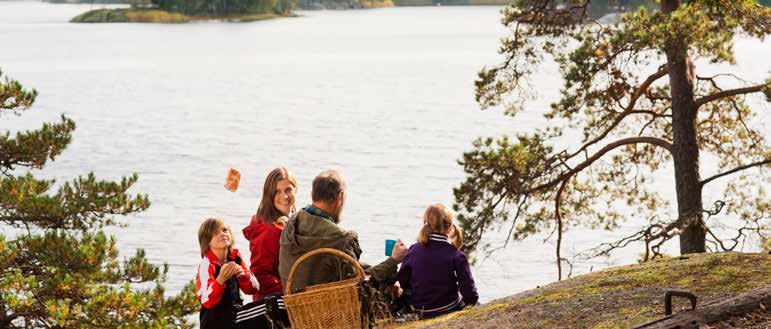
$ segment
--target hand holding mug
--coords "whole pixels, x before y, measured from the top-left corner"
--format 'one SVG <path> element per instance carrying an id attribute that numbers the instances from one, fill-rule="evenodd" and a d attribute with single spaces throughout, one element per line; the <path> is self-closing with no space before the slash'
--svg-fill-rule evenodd
<path id="1" fill-rule="evenodd" d="M 397 240 L 393 247 L 392 252 L 390 257 L 396 261 L 400 263 L 402 261 L 408 250 L 404 243 L 403 244 L 402 240 Z"/>

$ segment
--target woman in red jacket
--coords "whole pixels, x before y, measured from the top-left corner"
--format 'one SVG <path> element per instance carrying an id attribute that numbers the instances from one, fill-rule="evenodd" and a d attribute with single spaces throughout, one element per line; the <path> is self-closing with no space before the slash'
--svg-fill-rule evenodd
<path id="1" fill-rule="evenodd" d="M 252 218 L 249 226 L 243 229 L 244 235 L 249 241 L 251 255 L 250 260 L 250 270 L 255 276 L 259 283 L 258 293 L 253 295 L 255 301 L 266 296 L 282 293 L 282 286 L 278 271 L 279 239 L 285 223 L 285 217 L 295 212 L 295 197 L 297 189 L 297 183 L 293 174 L 287 168 L 281 167 L 273 170 L 268 174 L 264 184 L 262 198 L 256 214 Z"/>

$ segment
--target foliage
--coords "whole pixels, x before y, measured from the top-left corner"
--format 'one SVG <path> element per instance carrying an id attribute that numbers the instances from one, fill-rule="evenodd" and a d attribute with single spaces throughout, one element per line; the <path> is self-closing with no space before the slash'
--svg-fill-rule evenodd
<path id="1" fill-rule="evenodd" d="M 217 16 L 221 17 L 237 15 L 266 13 L 271 12 L 278 14 L 288 14 L 297 5 L 297 0 L 151 0 L 153 5 L 160 9 L 192 16 Z"/>
<path id="2" fill-rule="evenodd" d="M 598 18 L 609 13 L 634 11 L 641 7 L 648 9 L 653 9 L 656 5 L 655 1 L 651 0 L 605 0 L 603 1 L 592 1 L 589 5 L 588 12 L 591 17 L 596 17 Z"/>
<path id="3" fill-rule="evenodd" d="M 771 151 L 763 136 L 749 123 L 756 115 L 745 102 L 746 95 L 770 92 L 771 80 L 748 82 L 729 73 L 712 76 L 697 75 L 694 59 L 703 59 L 715 63 L 735 63 L 732 40 L 738 35 L 761 39 L 771 32 L 771 11 L 752 0 L 659 1 L 662 9 L 649 11 L 643 8 L 623 15 L 620 22 L 603 25 L 587 16 L 591 1 L 519 0 L 504 10 L 503 23 L 513 34 L 501 41 L 500 53 L 506 57 L 502 64 L 481 70 L 476 84 L 476 98 L 483 109 L 502 107 L 509 116 L 518 116 L 533 96 L 529 79 L 537 78 L 538 66 L 549 58 L 557 62 L 564 82 L 560 97 L 545 115 L 550 124 L 530 134 L 479 139 L 460 161 L 467 178 L 455 191 L 456 205 L 469 251 L 480 249 L 491 251 L 490 244 L 479 245 L 485 232 L 505 226 L 509 232 L 507 239 L 522 239 L 540 232 L 557 232 L 557 264 L 561 267 L 560 244 L 563 231 L 577 225 L 613 230 L 631 216 L 650 223 L 631 237 L 593 249 L 589 256 L 602 255 L 636 241 L 646 243 L 646 259 L 656 256 L 662 243 L 680 234 L 681 253 L 703 250 L 733 250 L 737 244 L 726 243 L 711 230 L 730 214 L 745 223 L 736 241 L 749 234 L 767 235 L 771 208 L 763 188 L 770 181 L 763 171 L 771 161 Z M 656 172 L 675 164 L 676 214 L 672 214 L 668 202 L 649 188 Z M 702 187 L 729 175 L 735 175 L 727 184 L 721 200 L 713 200 L 714 207 L 702 207 Z M 701 180 L 699 170 L 700 152 L 718 158 L 719 174 Z M 564 149 L 556 146 L 559 140 L 576 141 Z M 621 205 L 631 210 L 627 214 L 617 210 Z M 580 133 L 580 142 L 572 134 Z"/>
<path id="4" fill-rule="evenodd" d="M 77 23 L 118 23 L 132 22 L 153 23 L 185 23 L 191 21 L 190 17 L 177 13 L 171 13 L 163 10 L 139 8 L 128 8 L 108 9 L 104 8 L 91 10 L 72 18 L 70 22 Z"/>
<path id="5" fill-rule="evenodd" d="M 75 23 L 95 23 L 118 22 L 130 22 L 126 14 L 129 11 L 126 9 L 111 9 L 103 8 L 101 9 L 95 9 L 81 14 L 71 19 L 70 22 Z"/>
<path id="6" fill-rule="evenodd" d="M 2 230 L 0 237 L 0 327 L 25 327 L 89 328 L 98 327 L 146 328 L 167 328 L 192 327 L 185 318 L 198 309 L 192 282 L 177 296 L 165 297 L 163 285 L 167 269 L 150 264 L 140 248 L 133 257 L 119 261 L 115 238 L 100 230 L 107 225 L 120 225 L 113 216 L 133 214 L 147 209 L 150 203 L 146 195 L 130 195 L 129 190 L 139 177 L 135 174 L 118 182 L 98 180 L 92 173 L 57 186 L 55 180 L 37 179 L 30 173 L 15 175 L 21 168 L 40 169 L 61 154 L 70 142 L 76 123 L 63 115 L 59 122 L 45 124 L 37 130 L 0 134 L 0 219 Z M 6 77 L 0 84 L 0 115 L 12 113 L 17 115 L 33 106 L 38 91 L 24 89 L 20 83 Z M 136 289 L 135 284 L 155 285 L 150 289 Z"/>

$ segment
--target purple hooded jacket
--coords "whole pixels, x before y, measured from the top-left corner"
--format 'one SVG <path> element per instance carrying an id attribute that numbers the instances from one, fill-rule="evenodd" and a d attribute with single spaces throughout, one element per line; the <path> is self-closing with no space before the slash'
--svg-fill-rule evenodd
<path id="1" fill-rule="evenodd" d="M 427 318 L 459 309 L 468 304 L 476 304 L 478 300 L 478 295 L 472 275 L 465 254 L 452 245 L 446 235 L 432 233 L 426 246 L 420 243 L 413 244 L 404 258 L 398 274 L 398 279 L 402 288 L 411 291 L 409 299 L 410 304 L 420 313 L 422 318 Z"/>

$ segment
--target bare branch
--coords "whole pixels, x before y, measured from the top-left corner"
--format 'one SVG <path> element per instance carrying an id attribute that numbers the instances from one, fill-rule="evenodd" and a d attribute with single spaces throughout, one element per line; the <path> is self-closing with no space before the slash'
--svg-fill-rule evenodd
<path id="1" fill-rule="evenodd" d="M 706 77 L 698 76 L 697 74 L 696 78 L 699 80 L 712 81 L 714 82 L 714 79 L 720 77 L 725 77 L 723 76 L 731 77 L 735 79 L 743 82 L 747 82 L 747 81 L 740 77 L 734 74 L 730 73 L 723 73 L 719 74 L 716 74 L 712 76 Z"/>
<path id="2" fill-rule="evenodd" d="M 631 96 L 629 104 L 627 106 L 603 133 L 585 144 L 578 150 L 568 157 L 571 158 L 585 150 L 590 146 L 605 138 L 610 132 L 618 126 L 623 119 L 629 115 L 634 113 L 634 109 L 638 100 L 656 80 L 668 74 L 668 69 L 663 65 L 658 71 L 647 78 L 634 92 Z"/>
<path id="3" fill-rule="evenodd" d="M 644 136 L 645 137 L 632 137 L 619 140 L 609 144 L 604 147 L 571 170 L 568 171 L 562 174 L 557 178 L 527 190 L 526 193 L 532 193 L 541 190 L 553 187 L 575 174 L 581 171 L 603 156 L 610 151 L 622 146 L 633 144 L 639 144 L 646 143 L 662 147 L 671 152 L 672 148 L 672 144 L 670 142 L 660 138 Z"/>
<path id="4" fill-rule="evenodd" d="M 734 173 L 740 171 L 750 168 L 764 165 L 771 164 L 771 159 L 768 159 L 761 161 L 742 166 L 738 167 L 722 173 L 713 176 L 701 181 L 699 185 L 703 186 L 714 180 L 724 176 L 726 176 Z"/>
<path id="5" fill-rule="evenodd" d="M 768 87 L 771 86 L 771 81 L 766 83 L 757 85 L 749 87 L 740 88 L 725 90 L 708 95 L 700 98 L 695 101 L 697 108 L 705 104 L 722 98 L 752 93 L 759 92 Z"/>
<path id="6" fill-rule="evenodd" d="M 732 245 L 728 246 L 719 238 L 708 227 L 707 232 L 714 240 L 713 244 L 714 243 L 722 249 L 722 251 L 734 251 L 739 244 L 744 241 L 749 235 L 744 231 L 749 231 L 756 234 L 762 238 L 766 236 L 762 232 L 763 228 L 759 222 L 760 218 L 755 219 L 746 225 L 742 227 L 737 229 L 737 235 L 732 238 L 728 238 L 727 241 L 731 241 Z M 753 226 L 752 224 L 756 224 Z"/>
<path id="7" fill-rule="evenodd" d="M 603 243 L 582 253 L 582 258 L 587 259 L 595 258 L 601 256 L 609 256 L 613 250 L 623 248 L 634 242 L 644 242 L 646 247 L 644 261 L 662 256 L 658 249 L 667 241 L 680 234 L 676 229 L 676 222 L 672 222 L 667 224 L 656 222 L 632 234 L 614 242 L 608 243 Z M 653 253 L 652 257 L 649 253 Z"/>
<path id="8" fill-rule="evenodd" d="M 507 235 L 506 239 L 502 245 L 497 247 L 490 250 L 486 253 L 486 257 L 488 257 L 498 250 L 506 248 L 511 239 L 514 230 L 516 226 L 517 220 L 518 220 L 523 209 L 524 204 L 528 201 L 528 196 L 524 196 L 519 204 L 518 204 L 516 213 L 513 219 Z M 493 207 L 496 207 L 498 203 L 497 202 Z"/>
<path id="9" fill-rule="evenodd" d="M 723 210 L 726 205 L 726 202 L 722 200 L 718 200 L 714 202 L 714 204 L 713 209 L 704 209 L 704 212 L 708 214 L 708 218 L 714 216 L 718 214 Z"/>

